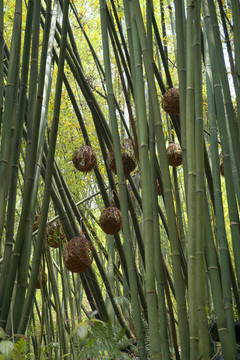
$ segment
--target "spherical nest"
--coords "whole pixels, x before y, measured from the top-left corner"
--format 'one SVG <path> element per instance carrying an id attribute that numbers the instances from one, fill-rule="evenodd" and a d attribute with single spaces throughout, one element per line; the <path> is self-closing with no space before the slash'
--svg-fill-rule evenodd
<path id="1" fill-rule="evenodd" d="M 135 144 L 133 140 L 129 138 L 122 140 L 120 144 L 121 146 L 121 152 L 123 164 L 124 172 L 125 177 L 126 177 L 135 169 L 137 164 L 136 161 L 136 149 Z M 112 171 L 116 174 L 117 172 L 115 159 L 114 150 L 115 149 L 111 148 L 107 156 L 107 164 L 110 170 Z"/>
<path id="2" fill-rule="evenodd" d="M 66 238 L 60 221 L 59 219 L 57 220 L 52 222 L 47 226 L 46 233 L 47 244 L 51 247 L 53 248 L 57 248 L 59 247 L 59 243 L 62 244 L 66 242 Z"/>
<path id="3" fill-rule="evenodd" d="M 91 244 L 83 234 L 80 234 L 80 235 L 71 239 L 65 247 L 63 251 L 63 261 L 66 268 L 70 271 L 74 273 L 81 273 L 87 271 L 91 265 L 92 264 L 94 252 Z"/>
<path id="4" fill-rule="evenodd" d="M 175 143 L 171 143 L 168 147 L 167 149 L 167 153 L 169 165 L 176 167 L 182 164 L 182 150 L 180 145 Z"/>
<path id="5" fill-rule="evenodd" d="M 178 88 L 169 88 L 164 94 L 162 98 L 162 107 L 166 113 L 173 116 L 175 115 L 179 115 L 180 111 L 179 106 L 179 92 Z"/>
<path id="6" fill-rule="evenodd" d="M 38 228 L 40 220 L 40 215 L 36 214 L 34 218 L 33 227 L 33 232 L 35 232 Z"/>
<path id="7" fill-rule="evenodd" d="M 74 151 L 72 158 L 72 161 L 76 169 L 82 172 L 89 172 L 95 167 L 97 162 L 96 157 L 95 151 L 89 146 L 85 145 L 82 145 L 81 147 Z"/>
<path id="8" fill-rule="evenodd" d="M 41 286 L 42 284 L 42 288 L 43 288 L 46 286 L 47 282 L 47 275 L 45 271 L 41 268 L 40 269 L 40 276 L 39 274 L 40 279 L 38 279 L 36 284 L 36 288 L 39 289 L 41 288 Z M 41 280 L 41 284 L 40 283 Z"/>
<path id="9" fill-rule="evenodd" d="M 118 208 L 114 207 L 108 207 L 102 211 L 99 222 L 102 229 L 106 234 L 110 234 L 112 235 L 116 234 L 121 230 L 122 226 L 122 219 L 121 212 Z"/>

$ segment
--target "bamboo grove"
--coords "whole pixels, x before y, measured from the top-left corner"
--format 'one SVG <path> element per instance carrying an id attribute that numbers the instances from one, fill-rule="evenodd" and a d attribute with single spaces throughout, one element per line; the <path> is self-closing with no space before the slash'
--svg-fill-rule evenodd
<path id="1" fill-rule="evenodd" d="M 240 116 L 240 5 L 238 0 L 117 0 L 82 1 L 78 0 L 16 1 L 12 2 L 0 0 L 0 123 L 1 127 L 0 180 L 0 358 L 49 359 L 192 359 L 239 359 L 240 271 L 240 237 L 239 216 L 240 194 L 240 136 L 237 120 Z M 82 153 L 78 149 L 91 149 L 94 166 L 81 172 L 82 163 L 75 165 Z M 77 261 L 73 270 L 67 266 L 75 250 L 72 239 L 77 239 L 80 254 L 87 254 L 83 268 Z M 104 231 L 103 209 L 108 210 L 113 222 L 121 217 L 120 231 Z M 179 102 L 178 111 L 170 112 L 166 103 L 171 93 Z M 1 345 L 11 342 L 11 351 L 5 357 Z M 134 167 L 126 170 L 125 157 L 130 161 L 134 160 Z M 169 150 L 175 151 L 175 163 L 170 164 Z M 55 233 L 47 230 L 55 225 Z M 177 155 L 182 159 L 176 164 Z"/>

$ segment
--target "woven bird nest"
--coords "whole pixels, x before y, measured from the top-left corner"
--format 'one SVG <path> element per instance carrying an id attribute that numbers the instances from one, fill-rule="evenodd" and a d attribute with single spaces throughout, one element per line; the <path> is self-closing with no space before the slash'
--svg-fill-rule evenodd
<path id="1" fill-rule="evenodd" d="M 62 244 L 66 242 L 66 240 L 65 235 L 60 221 L 59 219 L 57 220 L 52 222 L 47 226 L 46 233 L 47 244 L 51 247 L 53 248 L 57 248 L 59 247 L 59 243 Z"/>
<path id="2" fill-rule="evenodd" d="M 82 234 L 78 236 L 73 238 L 68 242 L 63 251 L 63 261 L 66 268 L 70 271 L 74 273 L 81 273 L 87 271 L 91 265 L 93 260 L 93 257 L 94 253 L 93 248 L 89 240 Z"/>
<path id="3" fill-rule="evenodd" d="M 107 234 L 115 235 L 116 234 L 121 230 L 122 226 L 122 219 L 121 212 L 118 208 L 114 207 L 108 207 L 102 211 L 99 222 L 100 222 L 100 225 L 103 231 Z"/>
<path id="4" fill-rule="evenodd" d="M 85 145 L 82 145 L 81 147 L 74 151 L 76 152 L 73 153 L 72 160 L 73 164 L 77 170 L 81 171 L 82 172 L 89 172 L 95 167 L 97 162 L 96 157 L 95 151 L 89 146 Z"/>
<path id="5" fill-rule="evenodd" d="M 129 138 L 122 140 L 120 144 L 121 146 L 121 152 L 123 164 L 124 172 L 125 177 L 126 177 L 135 169 L 137 164 L 136 161 L 136 151 L 135 144 L 133 140 Z M 114 150 L 115 149 L 111 148 L 107 156 L 107 164 L 110 170 L 114 172 L 116 174 L 117 172 L 115 159 Z"/>
<path id="6" fill-rule="evenodd" d="M 42 288 L 43 288 L 46 286 L 47 282 L 47 275 L 45 271 L 41 268 L 40 269 L 39 279 L 38 279 L 36 284 L 36 288 L 39 289 L 41 288 L 41 286 L 42 284 Z M 41 284 L 40 283 L 41 280 Z"/>
<path id="7" fill-rule="evenodd" d="M 173 116 L 175 115 L 179 115 L 180 112 L 179 107 L 179 92 L 178 88 L 169 88 L 164 94 L 162 98 L 162 107 L 166 113 Z"/>
<path id="8" fill-rule="evenodd" d="M 38 214 L 36 214 L 34 218 L 33 227 L 33 232 L 34 232 L 38 229 L 40 220 L 40 215 Z"/>
<path id="9" fill-rule="evenodd" d="M 182 164 L 182 150 L 180 145 L 175 143 L 171 143 L 168 147 L 167 149 L 167 153 L 169 165 L 176 167 Z"/>

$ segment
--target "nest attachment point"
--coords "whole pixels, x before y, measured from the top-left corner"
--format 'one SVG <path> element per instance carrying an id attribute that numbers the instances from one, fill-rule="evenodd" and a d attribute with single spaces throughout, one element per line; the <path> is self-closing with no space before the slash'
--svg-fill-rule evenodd
<path id="1" fill-rule="evenodd" d="M 89 146 L 85 145 L 82 145 L 81 147 L 76 150 L 73 154 L 72 159 L 73 164 L 76 169 L 82 172 L 89 172 L 95 167 L 97 163 L 95 151 Z"/>
<path id="2" fill-rule="evenodd" d="M 89 240 L 82 234 L 78 236 L 73 238 L 68 242 L 63 251 L 63 261 L 66 269 L 74 273 L 81 273 L 87 271 L 91 265 L 93 260 L 94 251 L 92 246 Z"/>
<path id="3" fill-rule="evenodd" d="M 176 167 L 182 164 L 182 150 L 180 145 L 175 143 L 171 143 L 168 147 L 167 149 L 167 153 L 169 165 Z"/>
<path id="4" fill-rule="evenodd" d="M 162 107 L 166 113 L 167 113 L 172 116 L 177 115 L 179 115 L 180 111 L 179 104 L 179 92 L 178 88 L 169 88 L 164 94 L 162 98 Z"/>
<path id="5" fill-rule="evenodd" d="M 36 288 L 39 289 L 41 288 L 41 286 L 42 284 L 42 288 L 43 288 L 46 286 L 47 282 L 47 275 L 45 271 L 41 268 L 40 271 L 40 276 L 39 274 L 40 279 L 38 279 L 36 284 Z M 41 284 L 40 283 L 41 280 Z"/>
<path id="6" fill-rule="evenodd" d="M 53 248 L 57 248 L 59 247 L 59 243 L 62 244 L 66 242 L 66 238 L 60 221 L 59 219 L 57 220 L 52 222 L 47 226 L 46 233 L 47 244 L 51 247 Z"/>
<path id="7" fill-rule="evenodd" d="M 108 207 L 102 211 L 99 222 L 100 222 L 100 225 L 103 231 L 107 234 L 115 235 L 116 234 L 121 230 L 122 226 L 122 219 L 121 212 L 118 208 L 114 207 Z"/>
<path id="8" fill-rule="evenodd" d="M 125 177 L 126 177 L 135 169 L 137 164 L 136 161 L 136 149 L 135 144 L 133 140 L 129 138 L 122 140 L 120 144 L 121 146 L 121 152 L 123 164 L 124 172 Z M 107 164 L 110 170 L 116 174 L 117 172 L 115 157 L 113 148 L 111 148 L 107 156 Z"/>

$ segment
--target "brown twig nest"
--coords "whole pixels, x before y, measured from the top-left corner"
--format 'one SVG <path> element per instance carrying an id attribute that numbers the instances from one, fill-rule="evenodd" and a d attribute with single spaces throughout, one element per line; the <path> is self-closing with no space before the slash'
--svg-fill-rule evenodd
<path id="1" fill-rule="evenodd" d="M 33 232 L 35 232 L 38 228 L 40 220 L 40 215 L 38 214 L 36 214 L 34 218 L 33 227 Z"/>
<path id="2" fill-rule="evenodd" d="M 59 219 L 57 220 L 52 222 L 47 226 L 46 233 L 47 244 L 51 247 L 53 248 L 57 248 L 59 247 L 59 243 L 62 244 L 67 241 L 66 240 L 65 236 L 61 223 Z"/>
<path id="3" fill-rule="evenodd" d="M 173 116 L 175 115 L 179 115 L 180 111 L 179 104 L 179 92 L 178 88 L 169 88 L 164 94 L 162 98 L 162 107 L 166 113 Z"/>
<path id="4" fill-rule="evenodd" d="M 133 140 L 129 138 L 122 140 L 120 144 L 121 146 L 121 152 L 123 164 L 124 172 L 125 177 L 126 177 L 135 169 L 137 164 L 136 161 L 136 151 L 135 144 Z M 111 148 L 107 156 L 107 164 L 110 170 L 114 172 L 116 174 L 117 172 L 115 159 L 114 150 L 115 149 Z"/>
<path id="5" fill-rule="evenodd" d="M 182 150 L 180 145 L 175 143 L 171 143 L 168 147 L 167 149 L 167 153 L 169 165 L 174 166 L 174 167 L 178 166 L 182 164 Z"/>
<path id="6" fill-rule="evenodd" d="M 82 234 L 78 235 L 80 236 L 75 237 L 68 242 L 63 251 L 63 261 L 66 268 L 70 271 L 74 273 L 81 273 L 87 271 L 91 265 L 93 260 L 93 257 L 94 253 L 93 248 L 89 240 Z"/>
<path id="7" fill-rule="evenodd" d="M 112 235 L 116 234 L 121 230 L 122 226 L 122 219 L 121 212 L 118 208 L 114 207 L 108 207 L 102 211 L 99 222 L 102 229 L 106 234 L 110 234 Z"/>
<path id="8" fill-rule="evenodd" d="M 36 288 L 39 289 L 41 288 L 41 286 L 42 284 L 42 288 L 43 288 L 46 286 L 47 282 L 47 275 L 45 271 L 41 268 L 40 267 L 40 271 L 39 278 L 41 279 L 38 279 L 36 284 Z M 41 280 L 41 284 L 40 283 Z"/>
<path id="9" fill-rule="evenodd" d="M 97 162 L 96 157 L 95 151 L 89 146 L 85 145 L 82 145 L 81 147 L 74 151 L 72 158 L 72 161 L 76 169 L 82 172 L 89 172 L 95 167 Z"/>

